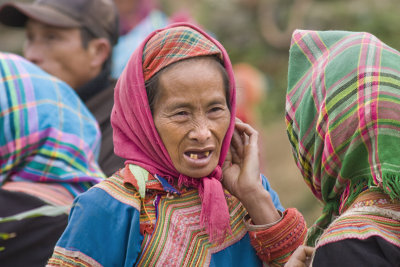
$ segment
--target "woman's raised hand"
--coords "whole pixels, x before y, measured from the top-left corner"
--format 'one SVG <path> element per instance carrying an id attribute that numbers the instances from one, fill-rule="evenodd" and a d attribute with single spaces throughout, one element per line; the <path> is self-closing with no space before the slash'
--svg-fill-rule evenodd
<path id="1" fill-rule="evenodd" d="M 239 199 L 244 206 L 255 224 L 268 224 L 279 220 L 280 216 L 272 202 L 269 192 L 264 189 L 260 176 L 258 138 L 258 132 L 248 124 L 244 123 L 236 118 L 235 130 L 232 138 L 230 150 L 222 167 L 223 171 L 223 178 L 222 182 L 224 187 L 233 195 Z"/>
<path id="2" fill-rule="evenodd" d="M 258 141 L 258 132 L 249 125 L 236 118 L 235 130 L 232 138 L 230 150 L 222 167 L 223 171 L 223 180 L 222 182 L 225 188 L 233 195 L 240 199 L 245 198 L 248 193 L 251 193 L 258 189 L 262 186 L 260 176 Z"/>

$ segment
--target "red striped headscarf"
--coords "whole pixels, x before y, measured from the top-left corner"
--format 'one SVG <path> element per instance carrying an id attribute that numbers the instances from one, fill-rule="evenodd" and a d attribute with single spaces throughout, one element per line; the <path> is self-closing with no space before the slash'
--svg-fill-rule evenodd
<path id="1" fill-rule="evenodd" d="M 126 164 L 131 163 L 141 166 L 153 174 L 157 174 L 169 179 L 178 179 L 180 184 L 197 187 L 202 201 L 201 222 L 210 237 L 210 241 L 221 241 L 230 231 L 230 217 L 221 182 L 222 176 L 221 168 L 229 148 L 234 128 L 235 110 L 235 84 L 230 60 L 223 46 L 217 41 L 198 28 L 190 24 L 181 23 L 171 25 L 163 29 L 154 32 L 148 36 L 132 55 L 124 71 L 118 81 L 115 90 L 115 101 L 111 121 L 114 131 L 114 141 L 115 153 L 119 156 L 127 159 Z M 230 95 L 231 117 L 230 124 L 222 145 L 219 162 L 215 170 L 206 177 L 199 179 L 188 177 L 178 172 L 173 165 L 169 155 L 155 127 L 147 97 L 145 86 L 145 82 L 157 72 L 175 62 L 190 58 L 191 57 L 215 55 L 221 59 L 228 74 L 230 85 Z"/>

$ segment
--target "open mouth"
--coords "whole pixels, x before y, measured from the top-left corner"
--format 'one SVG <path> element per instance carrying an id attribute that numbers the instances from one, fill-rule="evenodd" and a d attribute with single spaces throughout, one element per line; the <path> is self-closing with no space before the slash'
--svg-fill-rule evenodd
<path id="1" fill-rule="evenodd" d="M 203 159 L 209 157 L 209 156 L 211 153 L 211 151 L 206 151 L 202 152 L 196 151 L 187 151 L 189 152 L 185 152 L 185 155 L 189 157 L 191 159 L 197 160 L 198 159 Z"/>

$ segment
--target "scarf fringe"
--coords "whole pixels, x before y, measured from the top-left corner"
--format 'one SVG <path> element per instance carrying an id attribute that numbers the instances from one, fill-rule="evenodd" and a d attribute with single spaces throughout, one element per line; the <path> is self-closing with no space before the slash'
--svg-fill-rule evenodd
<path id="1" fill-rule="evenodd" d="M 202 208 L 200 216 L 200 223 L 203 228 L 204 226 L 209 238 L 209 242 L 219 244 L 223 242 L 228 235 L 232 233 L 230 225 L 230 218 L 228 206 L 225 197 L 223 190 L 222 185 L 216 178 L 212 177 L 208 178 L 203 178 L 203 185 L 199 189 L 199 194 L 202 201 Z"/>
<path id="2" fill-rule="evenodd" d="M 385 193 L 389 195 L 392 200 L 400 200 L 400 178 L 398 174 L 388 173 L 381 175 L 383 176 L 382 187 Z"/>

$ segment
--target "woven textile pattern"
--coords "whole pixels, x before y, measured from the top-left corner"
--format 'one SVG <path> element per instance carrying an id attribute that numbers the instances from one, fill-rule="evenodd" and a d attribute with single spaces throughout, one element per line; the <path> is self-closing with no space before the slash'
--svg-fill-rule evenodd
<path id="1" fill-rule="evenodd" d="M 129 172 L 129 168 L 125 167 L 125 169 L 118 172 L 109 178 L 95 186 L 104 190 L 115 198 L 124 203 L 132 206 L 136 208 L 140 211 L 140 219 L 141 231 L 144 236 L 144 240 L 142 244 L 142 253 L 137 265 L 142 266 L 175 266 L 179 265 L 188 266 L 195 266 L 193 265 L 206 266 L 209 264 L 212 254 L 222 250 L 241 239 L 245 235 L 247 231 L 244 226 L 243 219 L 245 215 L 245 210 L 238 200 L 232 196 L 227 198 L 231 219 L 231 226 L 233 234 L 227 238 L 222 244 L 214 244 L 209 242 L 208 236 L 204 228 L 200 226 L 200 222 L 201 202 L 197 190 L 184 188 L 181 194 L 170 194 L 166 195 L 164 189 L 160 184 L 159 178 L 157 179 L 149 174 L 148 180 L 146 183 L 146 197 L 142 199 L 136 189 L 138 186 L 134 175 Z M 126 180 L 129 175 L 131 179 Z M 125 183 L 122 182 L 125 176 Z M 146 228 L 150 230 L 143 230 Z"/>
<path id="2" fill-rule="evenodd" d="M 99 150 L 100 133 L 97 123 L 73 90 L 64 83 L 42 71 L 37 67 L 18 56 L 0 52 L 0 176 L 1 185 L 7 181 L 22 181 L 48 183 L 59 183 L 69 190 L 74 196 L 100 181 L 103 175 L 96 161 Z"/>
<path id="3" fill-rule="evenodd" d="M 229 207 L 231 218 L 231 224 L 232 234 L 228 237 L 220 244 L 210 243 L 209 238 L 204 228 L 200 226 L 200 221 L 201 203 L 198 194 L 195 190 L 189 190 L 176 199 L 169 199 L 165 197 L 161 197 L 158 208 L 160 215 L 155 226 L 154 232 L 151 236 L 146 235 L 143 244 L 144 251 L 139 261 L 138 265 L 143 266 L 208 266 L 210 262 L 212 254 L 222 250 L 240 240 L 247 232 L 243 222 L 245 211 L 241 204 L 235 199 L 229 202 Z M 153 214 L 150 209 L 155 207 L 149 204 L 147 213 Z"/>
<path id="4" fill-rule="evenodd" d="M 137 261 L 136 266 L 209 266 L 212 255 L 228 247 L 242 239 L 247 232 L 243 220 L 246 213 L 240 202 L 232 196 L 227 199 L 231 218 L 232 235 L 226 238 L 222 244 L 209 243 L 209 238 L 204 228 L 200 226 L 201 202 L 196 189 L 185 188 L 179 197 L 167 194 L 160 185 L 159 181 L 153 177 L 149 177 L 149 181 L 146 184 L 146 198 L 142 200 L 135 186 L 123 182 L 123 175 L 120 171 L 95 186 L 92 189 L 100 188 L 116 199 L 139 210 L 140 214 L 140 231 L 150 225 L 150 231 L 143 230 L 144 239 L 141 245 L 141 254 Z M 58 266 L 67 264 L 87 266 L 101 266 L 93 259 L 78 251 L 56 247 L 52 259 L 48 262 Z"/>
<path id="5" fill-rule="evenodd" d="M 400 205 L 390 200 L 386 194 L 382 194 L 378 189 L 363 191 L 349 209 L 339 217 L 330 225 L 328 230 L 324 232 L 318 242 L 318 248 L 326 244 L 339 241 L 345 239 L 357 239 L 364 240 L 372 236 L 378 236 L 390 243 L 396 246 L 400 247 L 400 225 L 399 221 L 400 217 Z"/>

